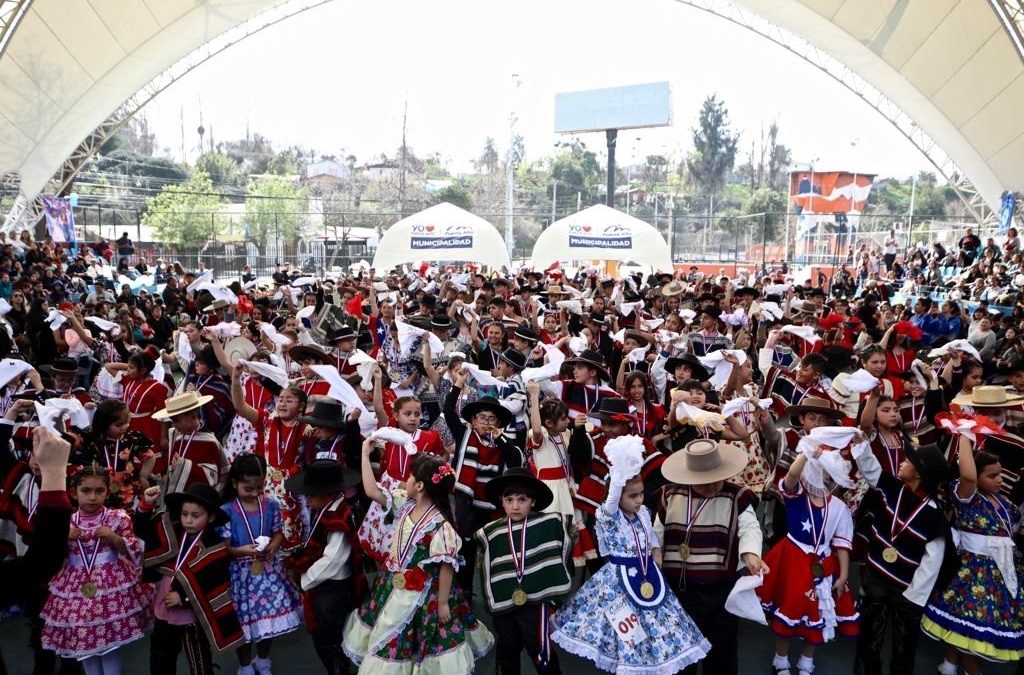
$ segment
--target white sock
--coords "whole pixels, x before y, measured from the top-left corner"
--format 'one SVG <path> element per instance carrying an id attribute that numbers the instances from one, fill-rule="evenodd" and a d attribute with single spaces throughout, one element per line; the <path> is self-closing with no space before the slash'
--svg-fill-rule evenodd
<path id="1" fill-rule="evenodd" d="M 103 675 L 121 675 L 123 664 L 122 654 L 119 648 L 102 656 L 102 663 Z"/>
<path id="2" fill-rule="evenodd" d="M 800 673 L 813 673 L 814 669 L 814 664 L 813 657 L 802 655 L 797 663 L 797 668 Z"/>
<path id="3" fill-rule="evenodd" d="M 788 657 L 775 654 L 772 663 L 773 668 L 775 668 L 788 674 L 792 666 Z"/>
<path id="4" fill-rule="evenodd" d="M 938 667 L 938 672 L 942 675 L 957 675 L 958 669 L 957 665 L 948 661 L 944 659 L 944 660 Z"/>
<path id="5" fill-rule="evenodd" d="M 252 664 L 244 666 L 240 666 L 238 670 L 237 675 L 254 675 L 255 672 Z"/>

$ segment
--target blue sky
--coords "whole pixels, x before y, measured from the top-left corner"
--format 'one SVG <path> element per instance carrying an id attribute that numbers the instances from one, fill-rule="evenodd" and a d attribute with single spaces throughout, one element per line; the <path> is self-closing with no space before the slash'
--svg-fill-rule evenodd
<path id="1" fill-rule="evenodd" d="M 751 32 L 672 0 L 525 0 L 502 3 L 455 0 L 426 3 L 409 0 L 337 1 L 286 21 L 225 51 L 168 89 L 144 110 L 161 143 L 180 159 L 182 111 L 185 121 L 187 154 L 194 159 L 200 115 L 217 141 L 243 137 L 247 126 L 272 138 L 278 145 L 299 144 L 325 154 L 354 154 L 364 163 L 383 150 L 392 151 L 400 144 L 403 103 L 408 100 L 408 141 L 418 154 L 439 152 L 452 171 L 466 171 L 490 135 L 502 151 L 507 146 L 510 110 L 515 109 L 528 156 L 544 156 L 560 138 L 552 130 L 555 92 L 668 80 L 673 88 L 673 127 L 620 133 L 619 163 L 657 153 L 679 159 L 691 148 L 690 133 L 703 98 L 713 93 L 726 102 L 734 128 L 741 132 L 739 162 L 773 118 L 780 123 L 780 141 L 792 147 L 794 161 L 901 178 L 930 166 L 925 158 L 869 106 L 816 68 Z M 591 148 L 604 148 L 602 133 L 582 136 Z M 513 73 L 519 75 L 520 87 L 512 87 Z"/>

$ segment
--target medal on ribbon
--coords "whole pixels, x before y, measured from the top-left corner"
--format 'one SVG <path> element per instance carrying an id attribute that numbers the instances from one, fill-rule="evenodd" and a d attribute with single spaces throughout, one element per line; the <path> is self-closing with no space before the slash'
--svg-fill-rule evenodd
<path id="1" fill-rule="evenodd" d="M 250 539 L 251 544 L 256 545 L 256 537 L 249 523 L 247 515 L 239 499 L 236 496 L 235 504 Z M 258 558 L 254 558 L 250 565 L 250 572 L 256 576 L 261 576 L 264 572 L 264 561 Z M 259 509 L 259 531 L 261 535 L 264 523 L 263 514 L 262 498 L 257 496 L 257 501 Z"/>
<path id="2" fill-rule="evenodd" d="M 527 521 L 526 517 L 522 522 L 520 536 L 520 555 L 516 551 L 515 542 L 513 534 L 511 518 L 507 518 L 506 523 L 510 551 L 514 567 L 517 586 L 513 591 L 511 598 L 514 605 L 519 606 L 525 605 L 528 600 L 528 596 L 522 585 L 523 578 L 525 574 L 526 552 L 526 543 Z"/>

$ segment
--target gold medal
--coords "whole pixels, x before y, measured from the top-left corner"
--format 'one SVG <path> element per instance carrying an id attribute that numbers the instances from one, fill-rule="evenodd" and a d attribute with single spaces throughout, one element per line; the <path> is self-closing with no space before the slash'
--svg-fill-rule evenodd
<path id="1" fill-rule="evenodd" d="M 685 562 L 688 558 L 690 554 L 690 549 L 688 545 L 684 543 L 678 546 L 678 551 L 680 559 Z"/>
<path id="2" fill-rule="evenodd" d="M 812 576 L 816 579 L 820 579 L 825 576 L 824 571 L 824 566 L 820 561 L 816 561 L 811 564 L 811 572 Z"/>
<path id="3" fill-rule="evenodd" d="M 591 422 L 587 422 L 584 426 L 587 433 L 592 433 L 595 429 L 595 425 Z"/>
<path id="4" fill-rule="evenodd" d="M 270 473 L 271 480 L 275 482 L 279 482 L 283 479 L 284 475 L 282 471 L 278 469 L 273 469 Z"/>
<path id="5" fill-rule="evenodd" d="M 404 590 L 406 587 L 406 581 L 404 573 L 396 573 L 393 577 L 393 587 L 400 590 Z"/>
<path id="6" fill-rule="evenodd" d="M 91 582 L 87 582 L 82 584 L 81 591 L 84 597 L 88 599 L 91 599 L 95 597 L 97 593 L 97 588 L 95 584 Z"/>
<path id="7" fill-rule="evenodd" d="M 520 606 L 525 605 L 528 599 L 527 593 L 521 588 L 516 588 L 512 594 L 512 603 L 516 606 Z"/>
<path id="8" fill-rule="evenodd" d="M 898 559 L 898 553 L 895 548 L 890 546 L 884 549 L 882 553 L 882 557 L 885 562 L 890 564 L 895 563 Z"/>
<path id="9" fill-rule="evenodd" d="M 640 592 L 641 596 L 645 599 L 650 599 L 654 596 L 655 592 L 653 584 L 645 580 L 640 586 Z"/>
<path id="10" fill-rule="evenodd" d="M 252 561 L 250 565 L 250 570 L 253 575 L 258 576 L 262 575 L 264 572 L 264 564 L 262 560 L 257 559 Z"/>

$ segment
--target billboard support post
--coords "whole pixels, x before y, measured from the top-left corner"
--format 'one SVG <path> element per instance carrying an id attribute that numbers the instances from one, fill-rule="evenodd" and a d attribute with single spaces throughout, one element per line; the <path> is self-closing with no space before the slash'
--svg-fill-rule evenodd
<path id="1" fill-rule="evenodd" d="M 615 202 L 615 153 L 618 129 L 606 129 L 607 149 L 607 188 L 606 205 L 614 208 Z"/>

